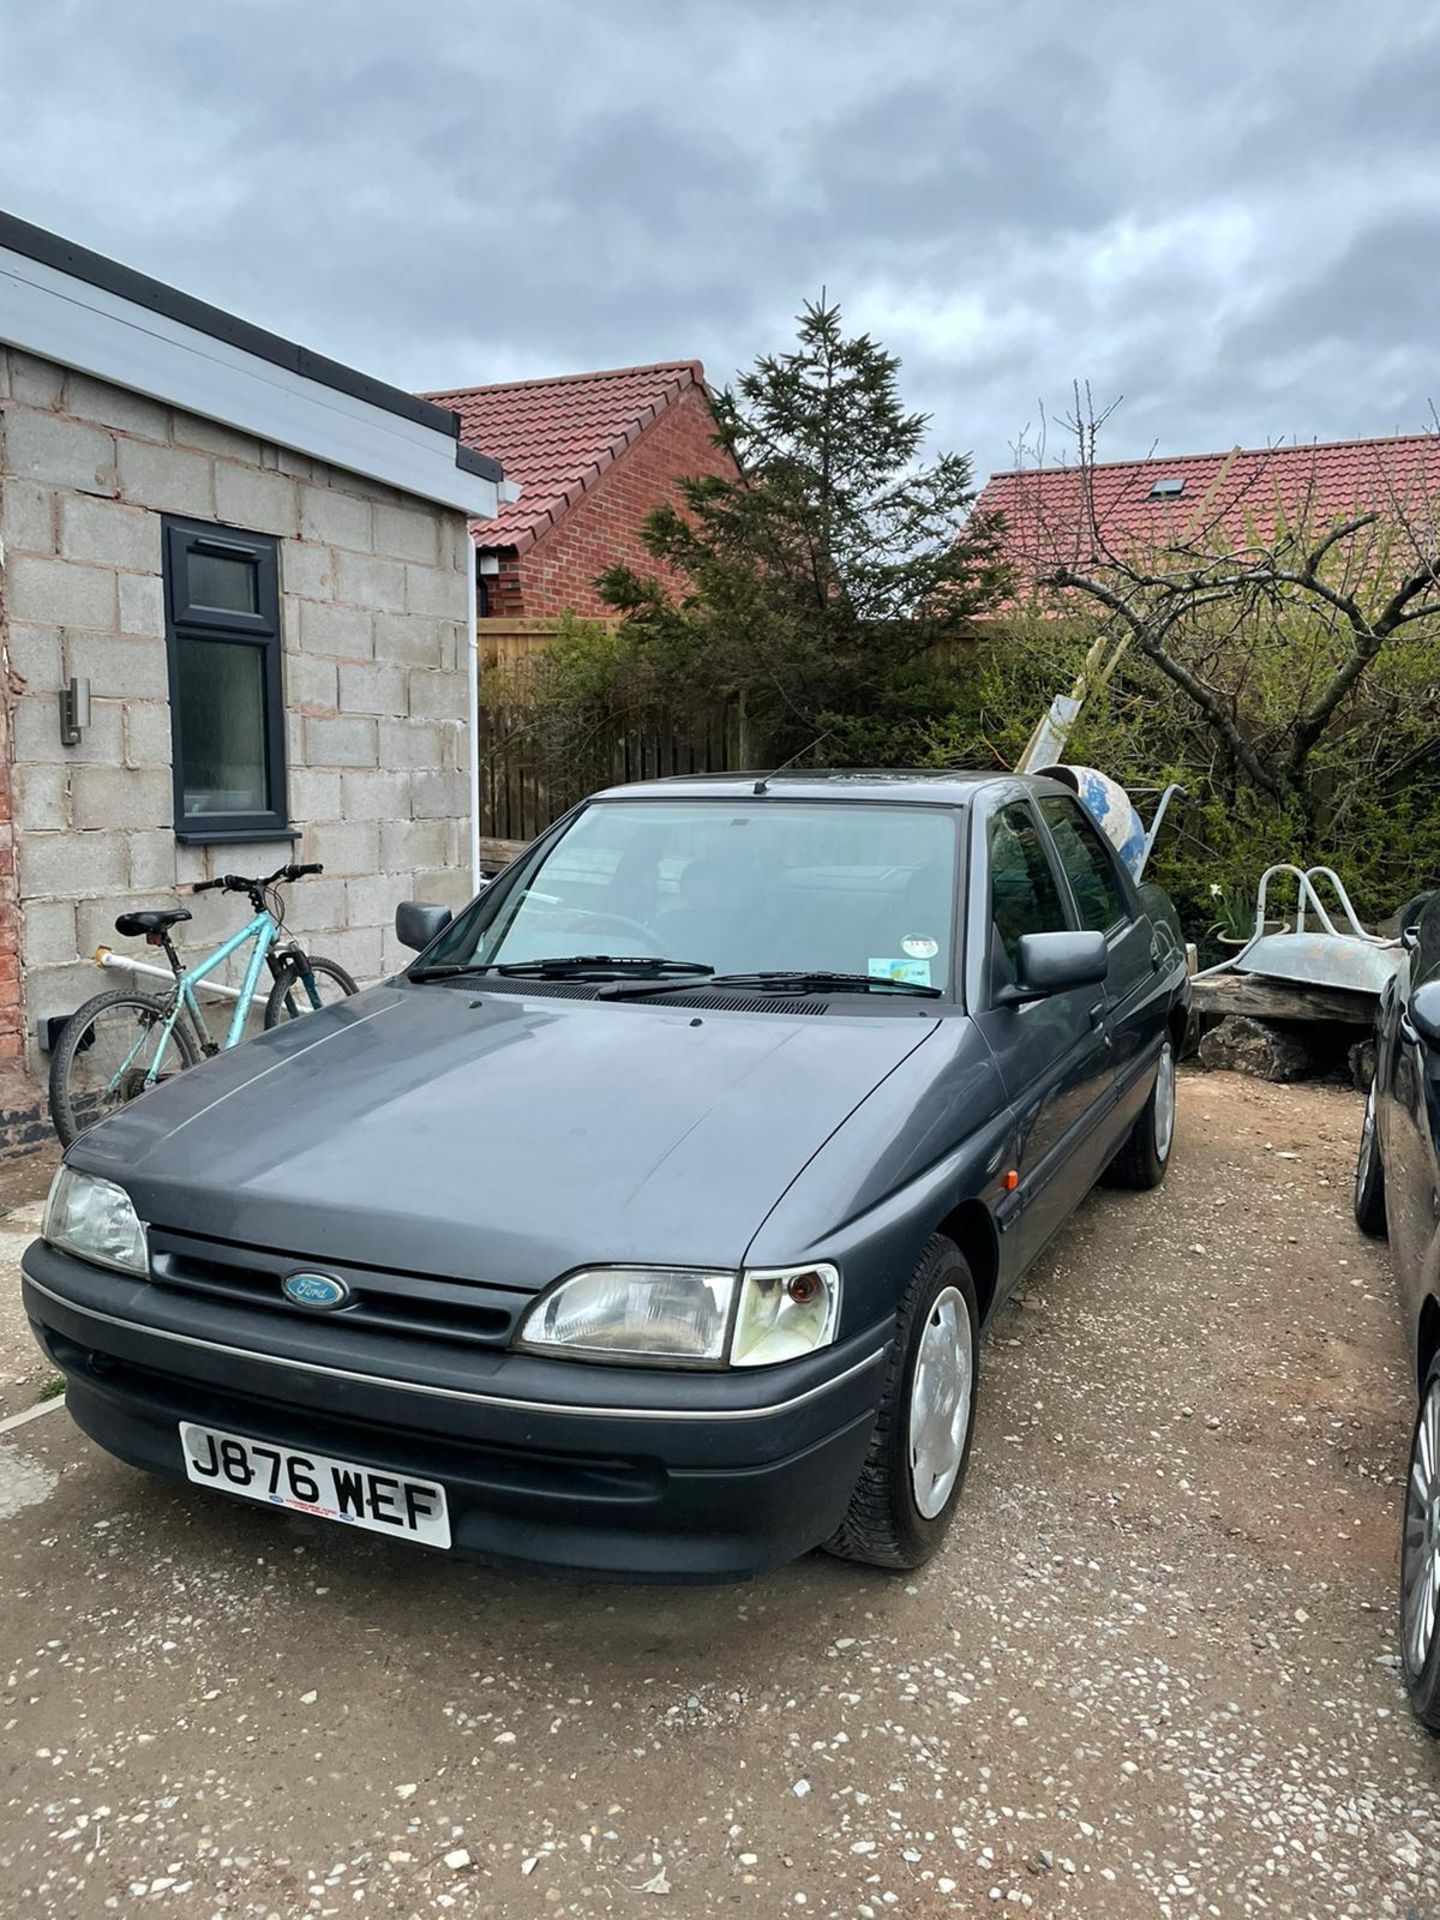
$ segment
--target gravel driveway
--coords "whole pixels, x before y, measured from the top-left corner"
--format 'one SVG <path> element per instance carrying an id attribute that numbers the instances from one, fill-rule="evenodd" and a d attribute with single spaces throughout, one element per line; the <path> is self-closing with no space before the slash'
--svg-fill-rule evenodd
<path id="1" fill-rule="evenodd" d="M 747 1587 L 713 1590 L 570 1588 L 500 1575 L 137 1477 L 91 1448 L 56 1410 L 0 1437 L 0 1880 L 7 1909 L 28 1915 L 526 1915 L 945 1916 L 1020 1909 L 1040 1915 L 1431 1916 L 1440 1911 L 1440 1754 L 1408 1719 L 1392 1653 L 1399 1500 L 1410 1402 L 1388 1262 L 1349 1222 L 1349 1177 L 1361 1106 L 1353 1093 L 1210 1076 L 1183 1079 L 1176 1165 L 1158 1196 L 1098 1193 L 991 1334 L 970 1488 L 945 1553 L 916 1577 L 887 1576 L 815 1557 Z M 0 1377 L 9 1406 L 32 1403 L 40 1381 L 10 1312 L 0 1323 Z M 26 1235 L 11 1225 L 0 1250 L 10 1269 Z"/>

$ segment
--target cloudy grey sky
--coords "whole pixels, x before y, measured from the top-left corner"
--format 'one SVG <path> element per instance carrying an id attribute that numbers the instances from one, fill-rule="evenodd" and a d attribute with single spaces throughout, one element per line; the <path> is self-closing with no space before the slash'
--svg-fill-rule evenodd
<path id="1" fill-rule="evenodd" d="M 714 381 L 785 339 L 795 308 L 822 284 L 903 358 L 906 399 L 932 413 L 937 445 L 973 451 L 978 476 L 1007 465 L 1017 433 L 1086 379 L 1101 402 L 1125 396 L 1105 438 L 1109 457 L 1423 427 L 1440 386 L 1440 5 L 1418 0 L 1219 0 L 1207 8 L 1117 0 L 531 0 L 523 6 L 368 0 L 0 0 L 0 205 L 398 384 L 424 389 L 668 358 L 701 357 Z"/>

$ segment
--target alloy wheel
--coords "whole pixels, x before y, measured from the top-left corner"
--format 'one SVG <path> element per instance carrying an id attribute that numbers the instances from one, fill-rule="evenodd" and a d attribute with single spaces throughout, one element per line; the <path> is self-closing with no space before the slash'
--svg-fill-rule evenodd
<path id="1" fill-rule="evenodd" d="M 1412 1678 L 1420 1678 L 1431 1652 L 1440 1604 L 1440 1375 L 1430 1379 L 1416 1424 L 1407 1485 L 1402 1550 L 1401 1636 L 1404 1661 Z"/>

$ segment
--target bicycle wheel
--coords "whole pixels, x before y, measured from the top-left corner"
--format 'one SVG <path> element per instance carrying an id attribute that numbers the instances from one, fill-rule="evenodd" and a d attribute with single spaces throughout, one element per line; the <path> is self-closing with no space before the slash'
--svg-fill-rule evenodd
<path id="1" fill-rule="evenodd" d="M 267 1030 L 281 1023 L 334 1004 L 357 993 L 358 987 L 352 977 L 335 962 L 312 954 L 302 960 L 293 958 L 286 961 L 273 986 L 265 1008 L 264 1025 Z"/>
<path id="2" fill-rule="evenodd" d="M 99 994 L 81 1006 L 66 1022 L 50 1057 L 49 1087 L 52 1121 L 63 1145 L 68 1146 L 78 1135 L 146 1090 L 147 1076 L 155 1069 L 155 1085 L 196 1064 L 200 1055 L 183 1016 L 162 1040 L 160 1032 L 174 1004 L 125 987 Z"/>

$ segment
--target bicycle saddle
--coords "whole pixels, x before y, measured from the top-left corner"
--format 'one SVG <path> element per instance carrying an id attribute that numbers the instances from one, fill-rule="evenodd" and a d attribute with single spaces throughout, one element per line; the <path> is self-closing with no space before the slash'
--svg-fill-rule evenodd
<path id="1" fill-rule="evenodd" d="M 114 924 L 117 932 L 124 936 L 137 936 L 164 931 L 174 924 L 192 919 L 190 911 L 183 908 L 161 910 L 146 910 L 123 914 L 117 918 Z"/>

